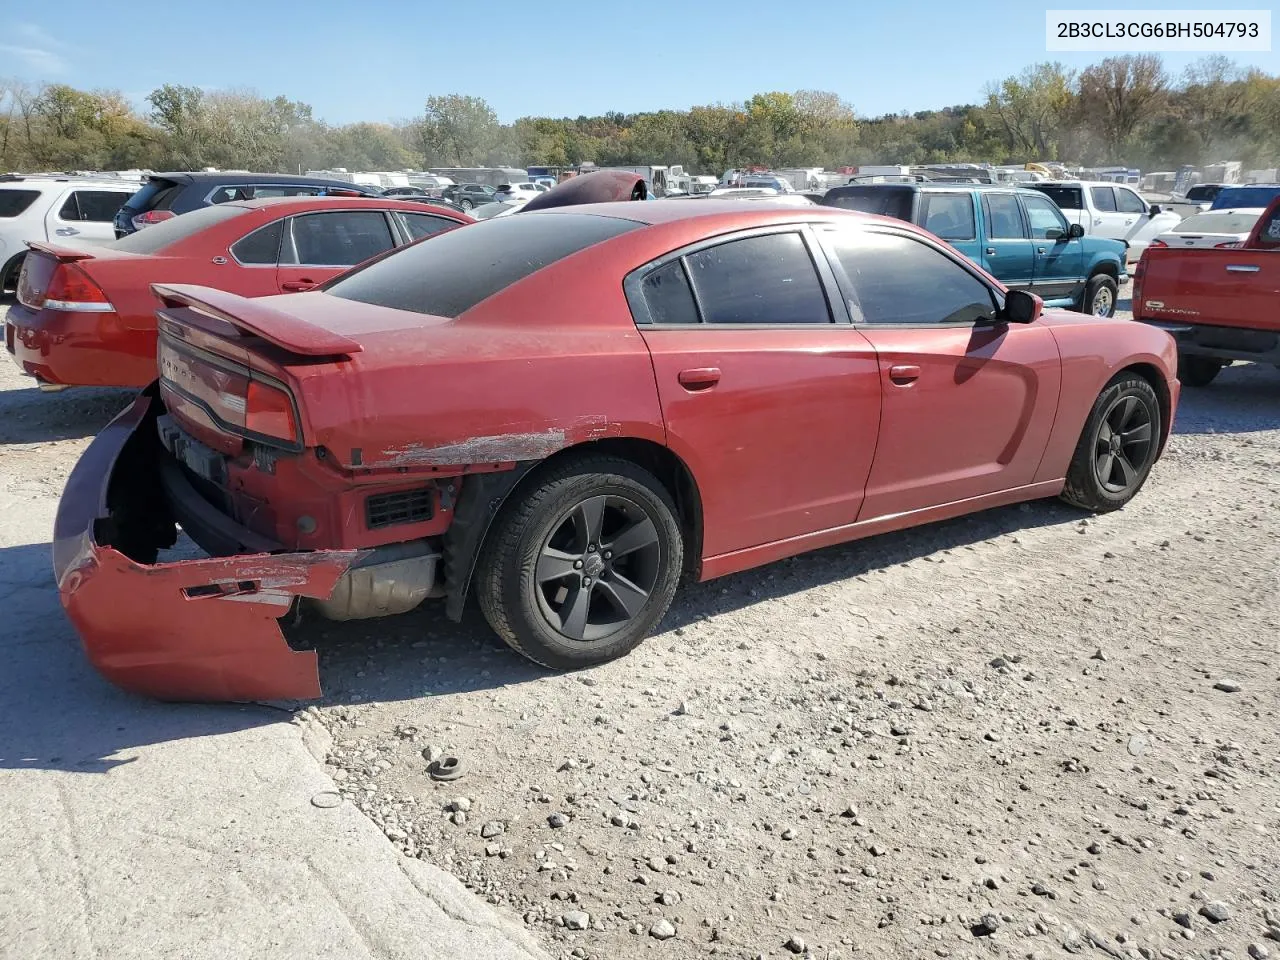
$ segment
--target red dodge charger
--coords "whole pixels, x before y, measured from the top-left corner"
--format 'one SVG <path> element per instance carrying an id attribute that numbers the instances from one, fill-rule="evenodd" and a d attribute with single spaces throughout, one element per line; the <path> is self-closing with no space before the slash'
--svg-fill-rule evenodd
<path id="1" fill-rule="evenodd" d="M 525 212 L 440 234 L 347 273 L 315 292 L 253 300 L 203 287 L 160 285 L 159 379 L 95 439 L 72 474 L 57 516 L 54 563 L 62 599 L 98 669 L 122 687 L 179 699 L 305 698 L 319 694 L 315 653 L 287 645 L 277 619 L 299 609 L 345 620 L 403 612 L 436 595 L 455 619 L 472 593 L 493 629 L 522 654 L 553 668 L 578 668 L 625 655 L 660 623 L 684 574 L 704 581 L 815 548 L 1013 502 L 1057 496 L 1090 511 L 1116 510 L 1138 492 L 1167 440 L 1178 396 L 1174 343 L 1165 332 L 1138 324 L 1051 310 L 1027 292 L 1011 292 L 939 240 L 903 222 L 821 208 L 717 201 L 612 203 Z M 164 562 L 179 526 L 210 556 Z"/>
<path id="2" fill-rule="evenodd" d="M 302 197 L 221 203 L 172 218 L 108 244 L 79 246 L 32 242 L 18 284 L 18 303 L 9 309 L 5 344 L 19 366 L 48 389 L 74 385 L 143 387 L 156 379 L 156 302 L 149 286 L 154 282 L 197 283 L 251 297 L 308 290 L 371 257 L 426 236 L 473 221 L 468 215 L 393 199 Z"/>

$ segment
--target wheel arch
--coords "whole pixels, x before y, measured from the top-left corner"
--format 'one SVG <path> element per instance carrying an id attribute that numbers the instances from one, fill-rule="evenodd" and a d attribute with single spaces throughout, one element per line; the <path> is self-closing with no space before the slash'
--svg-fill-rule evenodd
<path id="1" fill-rule="evenodd" d="M 1091 280 L 1098 275 L 1105 275 L 1118 282 L 1120 273 L 1119 264 L 1108 259 L 1100 259 L 1092 264 L 1088 272 L 1087 280 Z"/>
<path id="2" fill-rule="evenodd" d="M 1172 400 L 1167 382 L 1154 364 L 1139 361 L 1129 363 L 1117 372 L 1122 373 L 1129 372 L 1140 376 L 1150 384 L 1159 402 L 1162 421 L 1161 441 L 1156 454 L 1157 461 L 1162 455 L 1171 432 Z"/>
<path id="3" fill-rule="evenodd" d="M 703 513 L 701 495 L 693 472 L 683 460 L 667 446 L 638 437 L 609 437 L 571 445 L 542 460 L 522 463 L 510 472 L 469 475 L 463 483 L 452 522 L 445 536 L 444 560 L 447 617 L 456 621 L 462 617 L 478 557 L 495 519 L 514 492 L 535 483 L 542 473 L 575 458 L 597 455 L 607 455 L 630 461 L 652 473 L 664 486 L 677 506 L 678 518 L 685 540 L 685 574 L 696 578 L 701 560 Z"/>
<path id="4" fill-rule="evenodd" d="M 0 266 L 0 292 L 7 288 L 10 273 L 14 273 L 24 259 L 27 253 L 26 249 L 15 253 Z M 13 286 L 16 291 L 18 277 L 15 272 L 13 279 Z"/>

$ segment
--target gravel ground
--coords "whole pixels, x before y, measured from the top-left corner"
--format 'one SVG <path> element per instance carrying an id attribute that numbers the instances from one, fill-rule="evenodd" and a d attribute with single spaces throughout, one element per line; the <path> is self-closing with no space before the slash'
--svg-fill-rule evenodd
<path id="1" fill-rule="evenodd" d="M 1278 741 L 1280 602 L 1280 374 L 1270 368 L 1234 367 L 1205 391 L 1185 391 L 1174 439 L 1143 492 L 1125 511 L 1094 519 L 1055 502 L 1030 504 L 833 548 L 683 591 L 659 633 L 623 661 L 574 675 L 550 675 L 509 652 L 472 612 L 459 628 L 434 608 L 378 623 L 313 626 L 328 697 L 304 712 L 332 731 L 331 774 L 400 849 L 448 869 L 481 895 L 522 917 L 553 954 L 580 957 L 1061 957 L 1280 957 L 1280 748 Z M 0 504 L 56 494 L 79 450 L 125 395 L 109 391 L 40 396 L 0 363 L 0 439 L 5 445 Z M 452 784 L 431 781 L 424 755 L 460 757 L 464 774 Z"/>

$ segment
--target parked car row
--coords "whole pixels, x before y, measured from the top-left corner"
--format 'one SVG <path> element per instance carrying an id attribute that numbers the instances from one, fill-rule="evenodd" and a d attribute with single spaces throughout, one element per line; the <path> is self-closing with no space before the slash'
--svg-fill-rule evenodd
<path id="1" fill-rule="evenodd" d="M 502 215 L 481 220 L 388 197 L 230 199 L 156 224 L 96 251 L 39 241 L 31 248 L 5 335 L 14 357 L 46 378 L 68 333 L 104 369 L 112 352 L 129 353 L 129 383 L 153 380 L 89 446 L 68 482 L 55 525 L 54 566 L 63 602 L 98 669 L 126 688 L 175 699 L 291 699 L 319 694 L 315 654 L 286 644 L 278 620 L 290 611 L 350 620 L 404 612 L 437 595 L 455 620 L 473 597 L 494 630 L 519 652 L 547 666 L 572 669 L 625 655 L 659 623 L 685 574 L 703 581 L 817 547 L 1007 503 L 1057 495 L 1087 510 L 1115 510 L 1138 492 L 1167 440 L 1179 391 L 1173 340 L 1156 327 L 1045 309 L 1039 297 L 999 282 L 953 237 L 943 240 L 909 220 L 943 228 L 943 207 L 963 225 L 965 200 L 981 245 L 999 222 L 1048 223 L 1042 194 L 955 189 L 913 197 L 911 215 L 888 220 L 808 201 L 601 202 L 650 198 L 642 177 L 603 170 L 572 179 Z M 161 561 L 182 530 L 208 557 Z M 1059 219 L 1067 244 L 1084 239 Z"/>

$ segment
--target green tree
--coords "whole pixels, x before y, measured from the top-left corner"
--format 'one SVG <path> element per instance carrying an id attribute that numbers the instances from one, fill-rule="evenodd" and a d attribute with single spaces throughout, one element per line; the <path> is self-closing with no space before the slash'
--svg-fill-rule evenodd
<path id="1" fill-rule="evenodd" d="M 1061 131 L 1070 116 L 1074 102 L 1074 75 L 1061 64 L 1054 62 L 1033 65 L 1018 75 L 988 86 L 986 108 L 998 121 L 1009 153 L 1026 160 L 1058 159 Z"/>
<path id="2" fill-rule="evenodd" d="M 484 99 L 458 94 L 427 97 L 425 112 L 420 122 L 420 142 L 428 163 L 467 166 L 481 163 L 498 137 L 499 126 L 495 112 Z"/>

